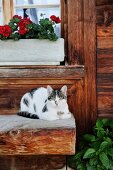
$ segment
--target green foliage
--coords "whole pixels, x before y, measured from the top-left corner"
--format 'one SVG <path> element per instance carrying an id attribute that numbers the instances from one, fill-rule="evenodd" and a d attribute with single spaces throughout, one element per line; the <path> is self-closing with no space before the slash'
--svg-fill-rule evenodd
<path id="1" fill-rule="evenodd" d="M 77 170 L 113 170 L 113 120 L 107 119 L 100 119 L 98 120 L 97 120 L 96 124 L 93 128 L 93 134 L 85 134 L 83 137 L 82 143 L 81 141 L 78 148 L 77 154 L 74 155 L 69 157 L 68 162 L 69 166 L 76 169 Z"/>
<path id="2" fill-rule="evenodd" d="M 58 38 L 56 34 L 55 33 L 54 29 L 56 26 L 57 23 L 58 25 L 61 21 L 60 18 L 53 15 L 49 18 L 44 18 L 44 14 L 41 14 L 42 18 L 39 22 L 38 24 L 33 23 L 29 18 L 22 18 L 22 17 L 17 15 L 13 16 L 13 17 L 8 24 L 9 25 L 0 26 L 0 38 L 1 40 L 12 39 L 16 40 L 23 39 L 31 39 L 29 38 L 38 39 L 49 39 L 51 41 L 56 41 Z"/>

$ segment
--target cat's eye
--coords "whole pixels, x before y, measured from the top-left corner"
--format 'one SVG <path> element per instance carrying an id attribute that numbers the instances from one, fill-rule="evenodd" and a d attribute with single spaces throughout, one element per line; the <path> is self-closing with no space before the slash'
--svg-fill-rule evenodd
<path id="1" fill-rule="evenodd" d="M 51 97 L 48 97 L 48 100 L 51 100 Z"/>
<path id="2" fill-rule="evenodd" d="M 66 97 L 64 96 L 60 96 L 61 101 L 62 99 L 66 99 Z"/>

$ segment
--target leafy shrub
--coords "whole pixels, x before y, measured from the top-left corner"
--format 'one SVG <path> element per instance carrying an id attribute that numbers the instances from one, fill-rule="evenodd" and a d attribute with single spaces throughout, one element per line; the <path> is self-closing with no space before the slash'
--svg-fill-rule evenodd
<path id="1" fill-rule="evenodd" d="M 75 169 L 80 170 L 113 170 L 113 120 L 107 119 L 98 119 L 95 126 L 93 129 L 93 134 L 85 134 L 83 137 L 83 139 L 78 148 L 77 154 L 76 154 L 73 156 L 69 157 L 68 161 L 69 165 Z"/>

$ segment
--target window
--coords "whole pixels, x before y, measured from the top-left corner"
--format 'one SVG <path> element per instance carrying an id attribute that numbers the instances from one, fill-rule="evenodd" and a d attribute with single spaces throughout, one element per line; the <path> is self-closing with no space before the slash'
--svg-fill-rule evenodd
<path id="1" fill-rule="evenodd" d="M 3 18 L 4 18 L 5 22 L 4 23 L 8 23 L 9 19 L 15 14 L 23 16 L 27 17 L 26 16 L 30 17 L 30 19 L 37 24 L 41 17 L 40 15 L 41 13 L 45 14 L 45 17 L 50 17 L 52 15 L 61 16 L 60 13 L 60 0 L 0 0 L 0 1 L 3 5 L 3 15 L 4 17 L 2 17 L 1 8 L 0 9 L 0 17 Z M 58 36 L 60 37 L 61 27 L 59 23 L 55 29 L 55 30 Z M 2 21 L 4 20 L 0 19 L 0 24 L 1 24 L 4 22 Z"/>

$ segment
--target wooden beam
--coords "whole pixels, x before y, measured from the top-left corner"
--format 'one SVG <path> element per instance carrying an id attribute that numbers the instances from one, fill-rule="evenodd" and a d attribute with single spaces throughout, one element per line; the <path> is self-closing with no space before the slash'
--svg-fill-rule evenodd
<path id="1" fill-rule="evenodd" d="M 84 3 L 84 55 L 84 65 L 85 65 L 87 69 L 85 79 L 84 99 L 85 102 L 84 107 L 86 108 L 82 108 L 85 110 L 85 114 L 82 118 L 82 122 L 84 117 L 84 121 L 86 122 L 87 127 L 86 127 L 88 131 L 89 131 L 91 127 L 92 127 L 96 120 L 97 116 L 97 107 L 96 90 L 96 15 L 95 0 L 85 0 Z"/>
<path id="2" fill-rule="evenodd" d="M 75 153 L 75 146 L 76 138 L 75 136 L 76 132 L 75 125 L 75 121 L 73 117 L 69 119 L 53 121 L 47 121 L 36 119 L 34 120 L 15 115 L 6 116 L 4 115 L 5 116 L 0 116 L 0 155 L 47 155 L 70 155 Z"/>
<path id="3" fill-rule="evenodd" d="M 2 3 L 3 16 L 4 20 L 4 24 L 8 24 L 9 20 L 11 19 L 14 14 L 14 1 L 12 0 L 3 0 Z"/>
<path id="4" fill-rule="evenodd" d="M 44 156 L 40 155 L 34 155 L 30 156 L 32 155 L 27 156 L 29 155 L 24 156 L 26 155 L 15 156 L 9 155 L 11 156 L 0 156 L 0 166 L 1 170 L 12 170 L 10 169 L 14 170 L 16 168 L 18 170 L 67 170 L 65 164 L 66 166 L 66 156 L 65 156 L 59 155 L 61 156 L 47 155 Z M 30 163 L 31 162 L 33 163 Z"/>
<path id="5" fill-rule="evenodd" d="M 84 12 L 83 0 L 69 0 L 67 1 L 68 5 L 68 52 L 69 60 L 69 64 L 83 64 L 84 62 L 83 50 L 84 44 L 84 25 L 83 27 L 84 19 L 84 15 L 83 10 Z"/>
<path id="6" fill-rule="evenodd" d="M 35 78 L 35 77 L 43 79 L 44 78 L 48 78 L 48 79 L 53 77 L 54 78 L 62 79 L 62 77 L 65 79 L 80 79 L 85 76 L 85 71 L 84 66 L 43 66 L 45 67 L 37 66 L 12 66 L 7 67 L 1 66 L 0 69 L 0 75 L 1 79 L 3 77 L 8 77 L 6 78 L 10 77 L 11 78 L 16 77 L 20 78 L 27 77 L 31 78 L 29 77 Z"/>

